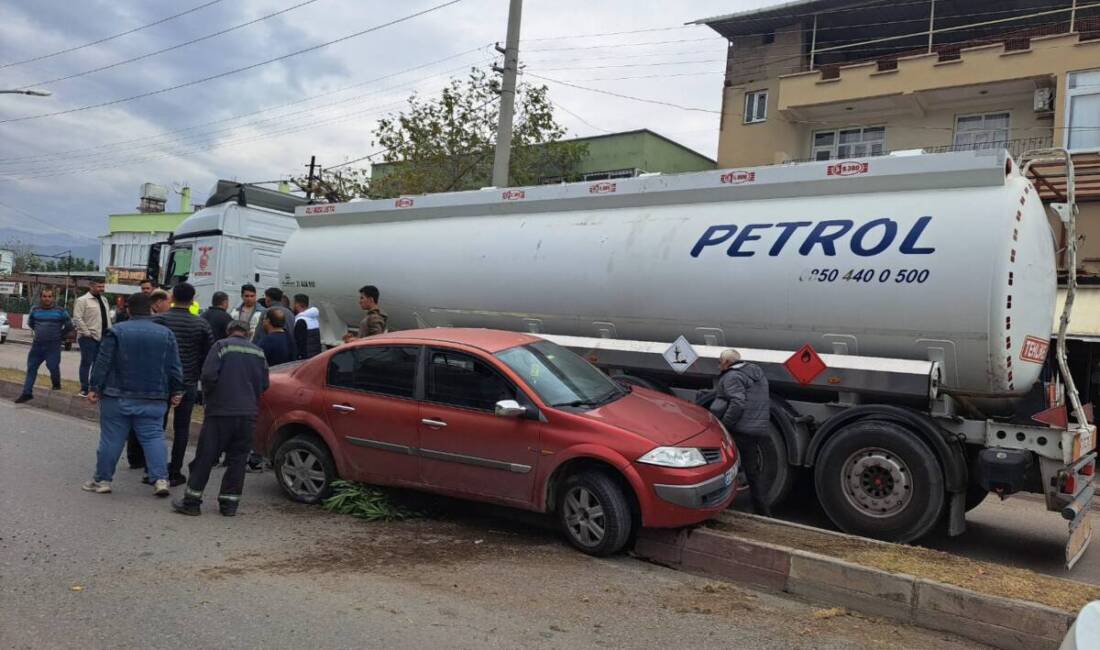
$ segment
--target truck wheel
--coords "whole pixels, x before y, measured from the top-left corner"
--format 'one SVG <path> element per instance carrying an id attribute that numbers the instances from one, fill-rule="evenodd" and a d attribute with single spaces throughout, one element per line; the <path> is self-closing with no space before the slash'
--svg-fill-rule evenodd
<path id="1" fill-rule="evenodd" d="M 815 463 L 815 486 L 821 505 L 834 524 L 848 533 L 902 543 L 914 541 L 929 532 L 940 518 L 946 501 L 943 471 L 933 451 L 915 434 L 893 423 L 878 421 L 858 421 L 838 432 L 826 442 Z"/>
<path id="2" fill-rule="evenodd" d="M 557 514 L 563 531 L 571 544 L 586 554 L 603 557 L 619 552 L 627 542 L 632 532 L 633 522 L 628 502 L 620 486 L 603 472 L 583 472 L 568 477 L 561 486 L 557 502 Z"/>
<path id="3" fill-rule="evenodd" d="M 786 447 L 782 434 L 774 424 L 769 422 L 767 435 L 757 437 L 749 445 L 742 441 L 748 436 L 735 436 L 735 442 L 742 453 L 741 462 L 747 464 L 752 462 L 756 470 L 754 474 L 762 485 L 758 486 L 750 485 L 750 489 L 759 490 L 758 497 L 770 512 L 781 505 L 789 495 L 795 482 L 796 473 L 789 463 Z"/>
<path id="4" fill-rule="evenodd" d="M 313 437 L 299 435 L 286 440 L 277 450 L 272 463 L 277 482 L 287 497 L 296 502 L 308 504 L 318 504 L 331 496 L 333 489 L 332 484 L 338 477 L 333 459 L 326 446 Z"/>

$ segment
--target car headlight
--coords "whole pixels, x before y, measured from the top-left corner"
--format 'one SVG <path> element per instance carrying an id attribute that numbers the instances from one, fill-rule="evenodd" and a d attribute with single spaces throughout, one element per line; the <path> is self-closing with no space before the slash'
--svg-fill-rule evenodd
<path id="1" fill-rule="evenodd" d="M 682 468 L 687 468 L 701 466 L 707 464 L 707 462 L 698 448 L 673 447 L 657 447 L 639 458 L 637 462 L 667 467 Z"/>

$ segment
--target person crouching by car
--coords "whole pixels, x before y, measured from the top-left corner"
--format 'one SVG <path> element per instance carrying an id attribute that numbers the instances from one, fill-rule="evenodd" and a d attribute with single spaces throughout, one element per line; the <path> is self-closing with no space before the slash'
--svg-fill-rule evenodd
<path id="1" fill-rule="evenodd" d="M 202 368 L 201 379 L 206 398 L 206 411 L 195 457 L 189 467 L 189 477 L 183 498 L 173 502 L 172 508 L 179 513 L 193 516 L 201 514 L 203 494 L 212 469 L 223 451 L 227 458 L 227 468 L 222 478 L 218 499 L 219 509 L 223 516 L 235 516 L 242 495 L 246 463 L 251 449 L 260 396 L 269 386 L 268 365 L 260 348 L 247 339 L 249 324 L 235 319 L 227 327 L 228 337 L 216 343 L 207 356 Z"/>
<path id="2" fill-rule="evenodd" d="M 27 372 L 22 392 L 14 401 L 18 404 L 33 400 L 33 389 L 40 366 L 44 361 L 50 374 L 52 389 L 61 390 L 61 374 L 60 369 L 61 349 L 64 338 L 73 328 L 68 312 L 54 304 L 55 296 L 53 288 L 43 288 L 40 293 L 39 304 L 32 308 L 28 320 L 28 326 L 35 335 L 27 356 Z"/>
<path id="3" fill-rule="evenodd" d="M 112 480 L 129 431 L 134 429 L 143 449 L 149 476 L 153 482 L 155 496 L 165 497 L 170 494 L 164 437 L 163 419 L 169 402 L 175 405 L 179 404 L 184 391 L 183 376 L 175 337 L 169 329 L 151 319 L 149 297 L 139 293 L 127 299 L 131 319 L 108 330 L 99 348 L 89 381 L 88 401 L 100 404 L 100 437 L 93 479 L 80 486 L 85 492 L 110 493 Z"/>
<path id="4" fill-rule="evenodd" d="M 770 417 L 770 397 L 768 380 L 759 366 L 741 360 L 740 352 L 729 348 L 720 354 L 719 373 L 715 387 L 715 398 L 709 409 L 722 423 L 732 436 L 744 460 L 743 465 L 754 507 L 759 515 L 769 515 L 768 507 L 763 498 L 763 487 L 756 463 L 761 442 L 767 436 Z"/>

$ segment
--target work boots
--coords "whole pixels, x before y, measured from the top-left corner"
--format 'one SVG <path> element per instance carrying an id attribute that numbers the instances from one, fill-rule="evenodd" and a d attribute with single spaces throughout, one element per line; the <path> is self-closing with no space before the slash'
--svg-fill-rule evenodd
<path id="1" fill-rule="evenodd" d="M 172 505 L 173 510 L 181 514 L 192 516 L 197 516 L 201 515 L 202 493 L 194 491 L 189 488 L 187 488 L 182 499 L 173 500 Z"/>
<path id="2" fill-rule="evenodd" d="M 228 517 L 236 516 L 239 503 L 240 495 L 220 495 L 218 496 L 220 515 Z"/>

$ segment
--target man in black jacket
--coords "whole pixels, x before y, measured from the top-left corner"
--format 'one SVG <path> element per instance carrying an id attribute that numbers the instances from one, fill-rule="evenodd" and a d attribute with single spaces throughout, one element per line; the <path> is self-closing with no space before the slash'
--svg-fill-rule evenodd
<path id="1" fill-rule="evenodd" d="M 232 319 L 228 312 L 229 301 L 228 296 L 225 292 L 218 291 L 213 294 L 211 306 L 200 316 L 210 324 L 215 342 L 223 339 L 227 337 L 226 326 Z"/>
<path id="2" fill-rule="evenodd" d="M 753 363 L 742 361 L 740 352 L 728 348 L 720 354 L 719 375 L 715 383 L 715 398 L 710 407 L 711 412 L 718 418 L 733 438 L 741 455 L 743 469 L 749 484 L 750 494 L 757 514 L 769 516 L 769 508 L 764 498 L 768 486 L 763 484 L 758 465 L 764 451 L 762 447 L 767 439 L 770 419 L 770 393 L 768 381 L 761 368 Z"/>
<path id="3" fill-rule="evenodd" d="M 319 310 L 315 307 L 310 307 L 310 298 L 304 294 L 295 294 L 293 308 L 296 317 L 293 329 L 298 359 L 308 359 L 321 353 L 323 349 L 320 336 L 319 321 Z"/>
<path id="4" fill-rule="evenodd" d="M 246 461 L 251 449 L 260 396 L 269 386 L 268 366 L 259 347 L 247 340 L 248 324 L 240 321 L 232 321 L 227 328 L 229 336 L 213 346 L 203 365 L 201 377 L 206 397 L 206 413 L 194 461 L 189 465 L 190 475 L 184 497 L 173 502 L 173 510 L 192 516 L 201 514 L 202 497 L 212 468 L 222 452 L 226 453 L 228 466 L 222 478 L 218 502 L 222 516 L 232 516 L 236 514 L 243 488 Z"/>
<path id="5" fill-rule="evenodd" d="M 192 412 L 195 404 L 198 383 L 203 363 L 214 342 L 211 328 L 208 322 L 189 312 L 195 293 L 194 287 L 184 281 L 173 288 L 173 308 L 156 316 L 153 321 L 167 327 L 175 335 L 183 371 L 185 390 L 182 401 L 174 407 L 173 424 L 173 441 L 169 466 L 169 481 L 172 486 L 182 485 L 187 481 L 181 470 L 188 442 Z M 168 412 L 165 416 L 165 427 L 167 427 Z"/>

